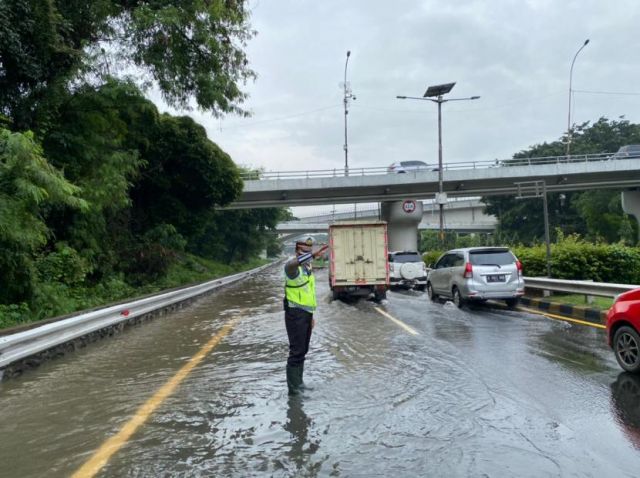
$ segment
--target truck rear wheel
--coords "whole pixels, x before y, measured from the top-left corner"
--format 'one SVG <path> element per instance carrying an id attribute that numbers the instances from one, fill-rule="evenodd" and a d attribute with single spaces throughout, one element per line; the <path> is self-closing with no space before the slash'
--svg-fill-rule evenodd
<path id="1" fill-rule="evenodd" d="M 386 291 L 379 291 L 381 292 L 376 291 L 374 294 L 374 297 L 377 302 L 379 302 L 386 299 L 387 298 L 387 294 Z"/>

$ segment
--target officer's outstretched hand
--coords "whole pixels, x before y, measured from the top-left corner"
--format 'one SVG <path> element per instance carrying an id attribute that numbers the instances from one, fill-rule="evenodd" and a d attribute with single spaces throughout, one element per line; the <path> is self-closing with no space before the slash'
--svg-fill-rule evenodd
<path id="1" fill-rule="evenodd" d="M 325 244 L 324 243 L 318 250 L 313 253 L 313 256 L 316 258 L 320 256 L 327 250 L 329 246 Z"/>

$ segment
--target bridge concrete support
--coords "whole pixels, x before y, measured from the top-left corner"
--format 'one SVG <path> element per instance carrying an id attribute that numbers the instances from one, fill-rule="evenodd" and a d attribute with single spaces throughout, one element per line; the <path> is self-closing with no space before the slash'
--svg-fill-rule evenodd
<path id="1" fill-rule="evenodd" d="M 423 202 L 414 200 L 408 199 L 401 201 L 389 201 L 381 203 L 381 218 L 388 223 L 388 231 L 389 251 L 403 250 L 418 251 L 418 226 L 422 219 L 423 215 Z"/>
<path id="2" fill-rule="evenodd" d="M 633 215 L 639 223 L 638 225 L 640 226 L 640 190 L 629 190 L 622 192 L 622 208 L 625 213 Z"/>

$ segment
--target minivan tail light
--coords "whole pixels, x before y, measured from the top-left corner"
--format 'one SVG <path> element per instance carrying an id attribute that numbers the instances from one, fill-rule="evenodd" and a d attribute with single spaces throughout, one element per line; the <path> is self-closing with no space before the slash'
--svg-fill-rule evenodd
<path id="1" fill-rule="evenodd" d="M 465 270 L 463 276 L 465 278 L 471 278 L 473 274 L 472 264 L 469 262 L 468 261 L 465 265 Z"/>
<path id="2" fill-rule="evenodd" d="M 523 274 L 523 268 L 522 264 L 518 259 L 516 262 L 516 267 L 518 272 L 518 276 L 521 277 Z"/>

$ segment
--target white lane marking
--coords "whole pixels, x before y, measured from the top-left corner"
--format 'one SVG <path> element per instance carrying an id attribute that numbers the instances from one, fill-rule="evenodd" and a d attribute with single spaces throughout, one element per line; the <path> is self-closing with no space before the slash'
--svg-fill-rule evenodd
<path id="1" fill-rule="evenodd" d="M 419 335 L 419 333 L 414 329 L 403 322 L 395 318 L 386 312 L 381 309 L 377 307 L 373 308 L 382 315 L 395 323 L 403 328 L 408 332 L 413 335 Z"/>

